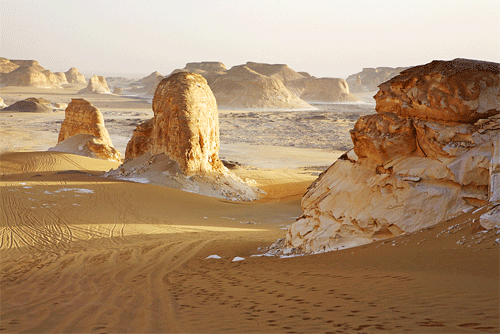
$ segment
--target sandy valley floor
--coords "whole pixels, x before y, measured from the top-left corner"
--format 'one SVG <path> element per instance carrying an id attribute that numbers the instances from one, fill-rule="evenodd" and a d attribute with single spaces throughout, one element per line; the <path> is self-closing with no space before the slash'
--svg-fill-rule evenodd
<path id="1" fill-rule="evenodd" d="M 356 248 L 311 256 L 285 258 L 262 256 L 270 245 L 285 235 L 285 230 L 301 213 L 300 200 L 307 187 L 345 148 L 356 114 L 374 112 L 365 106 L 355 110 L 335 106 L 336 110 L 307 113 L 285 113 L 221 111 L 221 158 L 241 164 L 233 170 L 240 176 L 254 179 L 268 194 L 257 202 L 232 202 L 152 185 L 113 180 L 102 176 L 103 172 L 118 167 L 115 163 L 45 150 L 55 145 L 64 113 L 42 114 L 0 113 L 1 143 L 0 168 L 1 221 L 0 232 L 1 277 L 0 333 L 164 333 L 168 332 L 237 333 L 361 332 L 372 333 L 495 333 L 499 332 L 499 230 L 482 230 L 476 220 L 488 207 L 467 213 L 435 227 Z M 135 126 L 141 121 L 152 117 L 149 103 L 143 100 L 110 95 L 106 96 L 83 96 L 103 111 L 107 128 L 116 147 L 122 152 Z M 0 95 L 8 104 L 31 96 L 67 103 L 79 87 L 50 91 L 0 87 Z M 221 258 L 206 258 L 214 254 Z"/>

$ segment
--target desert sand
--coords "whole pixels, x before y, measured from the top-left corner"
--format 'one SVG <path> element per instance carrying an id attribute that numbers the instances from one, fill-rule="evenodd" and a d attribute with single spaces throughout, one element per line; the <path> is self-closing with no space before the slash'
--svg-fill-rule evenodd
<path id="1" fill-rule="evenodd" d="M 153 185 L 130 182 L 103 177 L 104 173 L 120 163 L 45 150 L 56 145 L 64 114 L 0 113 L 1 138 L 0 173 L 2 213 L 1 222 L 1 332 L 8 333 L 195 333 L 264 333 L 359 332 L 374 333 L 401 332 L 432 333 L 497 333 L 499 329 L 499 236 L 496 228 L 486 232 L 478 223 L 478 217 L 489 208 L 471 211 L 436 226 L 358 247 L 316 255 L 291 257 L 264 256 L 275 241 L 285 236 L 286 228 L 302 214 L 300 201 L 308 186 L 343 153 L 357 115 L 372 113 L 370 104 L 353 111 L 336 105 L 339 111 L 331 131 L 336 137 L 328 137 L 328 115 L 319 111 L 304 113 L 297 112 L 257 113 L 233 110 L 220 111 L 221 145 L 220 158 L 233 163 L 231 171 L 242 178 L 248 178 L 267 193 L 257 202 L 235 202 Z M 152 117 L 151 101 L 124 96 L 90 95 L 83 97 L 102 110 L 113 145 L 123 153 L 136 125 Z M 29 97 L 42 97 L 54 102 L 68 103 L 86 84 L 73 84 L 59 90 L 11 87 L 0 88 L 0 95 L 7 105 Z M 281 129 L 277 132 L 261 130 L 271 121 Z M 318 127 L 298 126 L 306 121 L 317 122 Z M 293 148 L 290 143 L 294 137 L 300 139 Z"/>

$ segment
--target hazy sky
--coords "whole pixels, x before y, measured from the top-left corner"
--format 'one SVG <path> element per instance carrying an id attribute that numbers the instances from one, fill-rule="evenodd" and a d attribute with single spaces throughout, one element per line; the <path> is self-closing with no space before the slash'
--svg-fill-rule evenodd
<path id="1" fill-rule="evenodd" d="M 500 62 L 500 0 L 473 0 L 359 1 L 355 0 L 261 1 L 172 0 L 150 1 L 65 0 L 21 1 L 0 0 L 0 56 L 12 59 L 36 59 L 44 67 L 54 72 L 65 71 L 74 66 L 87 76 L 95 74 L 108 76 L 129 74 L 141 77 L 156 70 L 165 75 L 177 68 L 183 68 L 187 62 L 208 61 L 220 61 L 229 67 L 250 61 L 287 64 L 296 71 L 306 71 L 318 77 L 346 77 L 367 67 L 420 65 L 438 59 L 468 58 Z"/>

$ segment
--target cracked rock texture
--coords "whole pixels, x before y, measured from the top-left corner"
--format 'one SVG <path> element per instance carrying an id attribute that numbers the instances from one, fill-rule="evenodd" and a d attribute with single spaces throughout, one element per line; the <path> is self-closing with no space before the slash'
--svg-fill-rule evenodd
<path id="1" fill-rule="evenodd" d="M 437 61 L 405 70 L 398 76 L 382 84 L 375 97 L 377 114 L 362 116 L 351 131 L 354 148 L 339 159 L 312 184 L 302 200 L 303 215 L 288 230 L 284 246 L 300 252 L 319 252 L 355 246 L 413 231 L 436 224 L 471 209 L 499 200 L 500 146 L 500 87 L 499 64 L 465 59 L 457 59 L 452 61 Z M 492 221 L 500 221 L 499 210 L 493 210 L 484 220 L 483 227 L 492 228 Z"/>

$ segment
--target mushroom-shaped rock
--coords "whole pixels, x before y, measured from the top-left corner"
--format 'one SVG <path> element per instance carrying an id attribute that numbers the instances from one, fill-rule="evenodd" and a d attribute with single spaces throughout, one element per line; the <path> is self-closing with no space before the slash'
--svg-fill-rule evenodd
<path id="1" fill-rule="evenodd" d="M 100 110 L 84 99 L 73 99 L 65 111 L 65 118 L 62 124 L 58 139 L 58 145 L 50 150 L 70 153 L 88 156 L 102 159 L 121 162 L 121 157 L 120 152 L 115 149 L 104 125 L 104 119 Z"/>
<path id="2" fill-rule="evenodd" d="M 499 64 L 459 59 L 447 62 L 440 61 L 408 69 L 380 86 L 380 90 L 375 96 L 378 114 L 360 117 L 351 133 L 354 149 L 339 159 L 312 184 L 302 199 L 303 215 L 288 230 L 284 244 L 301 252 L 318 252 L 355 246 L 413 231 L 436 224 L 479 206 L 495 207 L 499 200 L 500 161 L 499 157 L 500 127 Z M 484 228 L 492 228 L 492 221 L 499 218 L 498 210 L 493 210 L 488 214 L 483 215 L 481 221 Z"/>

